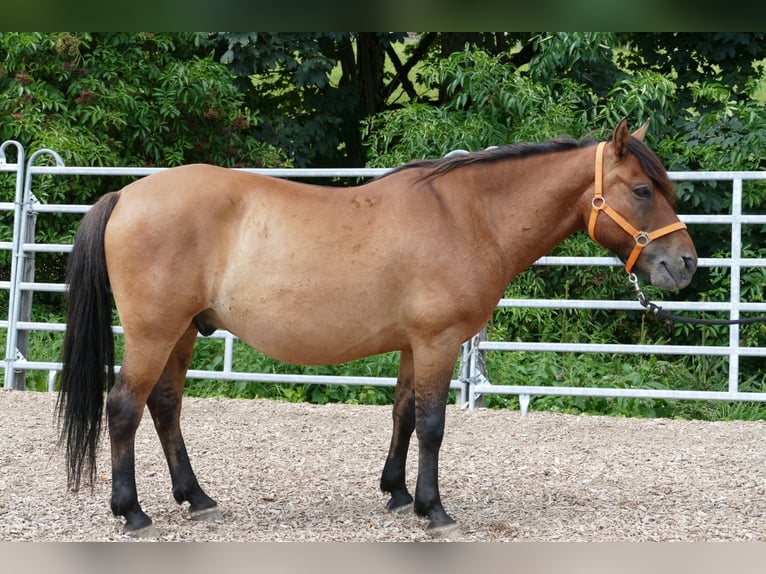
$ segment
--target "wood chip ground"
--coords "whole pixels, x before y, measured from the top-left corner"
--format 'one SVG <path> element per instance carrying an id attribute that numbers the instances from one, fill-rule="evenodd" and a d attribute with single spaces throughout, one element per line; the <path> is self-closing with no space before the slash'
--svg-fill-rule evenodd
<path id="1" fill-rule="evenodd" d="M 463 410 L 450 405 L 440 461 L 441 493 L 445 508 L 459 523 L 464 541 L 766 541 L 766 422 L 716 422 L 576 416 L 531 411 L 526 417 L 517 411 Z M 160 541 L 429 541 L 424 520 L 412 514 L 396 515 L 384 512 L 387 497 L 377 488 L 391 433 L 391 408 L 387 406 L 322 405 L 296 404 L 266 400 L 185 399 L 182 430 L 200 483 L 218 503 L 224 518 L 219 522 L 195 522 L 172 498 L 168 471 L 148 414 L 144 418 L 137 437 L 137 479 L 142 506 L 153 519 Z M 67 492 L 62 451 L 56 447 L 55 394 L 0 390 L 3 438 L 0 444 L 0 541 L 123 541 L 122 522 L 109 511 L 110 479 L 108 441 L 103 437 L 96 485 L 77 494 Z M 413 442 L 408 463 L 408 482 L 414 491 L 417 453 Z"/>

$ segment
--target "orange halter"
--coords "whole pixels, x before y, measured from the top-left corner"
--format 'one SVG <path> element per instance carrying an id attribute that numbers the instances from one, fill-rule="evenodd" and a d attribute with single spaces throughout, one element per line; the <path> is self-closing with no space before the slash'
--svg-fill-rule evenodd
<path id="1" fill-rule="evenodd" d="M 621 216 L 607 204 L 606 198 L 603 197 L 603 159 L 605 142 L 599 142 L 596 152 L 595 173 L 595 194 L 592 200 L 592 207 L 588 227 L 588 233 L 593 240 L 599 243 L 595 236 L 595 229 L 599 213 L 603 212 L 634 238 L 635 245 L 625 265 L 626 271 L 630 274 L 633 267 L 644 247 L 653 240 L 678 230 L 686 229 L 688 227 L 683 222 L 679 221 L 651 232 L 637 230 Z"/>

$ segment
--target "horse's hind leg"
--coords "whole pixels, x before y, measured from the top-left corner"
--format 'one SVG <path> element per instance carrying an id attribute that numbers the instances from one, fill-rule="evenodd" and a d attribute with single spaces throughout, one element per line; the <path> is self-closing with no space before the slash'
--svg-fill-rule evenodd
<path id="1" fill-rule="evenodd" d="M 415 427 L 415 396 L 413 386 L 413 364 L 411 351 L 402 351 L 396 389 L 395 403 L 393 409 L 393 430 L 389 453 L 385 463 L 380 483 L 381 490 L 390 493 L 391 497 L 386 506 L 387 510 L 394 512 L 401 512 L 411 509 L 413 498 L 406 487 L 405 478 L 405 467 L 411 437 Z"/>
<path id="2" fill-rule="evenodd" d="M 202 490 L 192 469 L 180 428 L 180 417 L 185 376 L 191 361 L 192 351 L 196 338 L 197 330 L 191 327 L 177 343 L 170 356 L 161 377 L 149 396 L 147 403 L 166 457 L 171 476 L 174 498 L 178 503 L 189 502 L 191 518 L 199 520 L 216 520 L 222 518 L 215 502 Z"/>
<path id="3" fill-rule="evenodd" d="M 173 344 L 152 341 L 129 339 L 126 331 L 125 355 L 117 382 L 109 393 L 106 403 L 111 447 L 112 481 L 111 510 L 117 516 L 123 516 L 126 520 L 123 532 L 136 536 L 151 535 L 153 531 L 152 522 L 148 515 L 143 512 L 138 500 L 135 476 L 135 437 L 148 397 L 161 375 Z"/>

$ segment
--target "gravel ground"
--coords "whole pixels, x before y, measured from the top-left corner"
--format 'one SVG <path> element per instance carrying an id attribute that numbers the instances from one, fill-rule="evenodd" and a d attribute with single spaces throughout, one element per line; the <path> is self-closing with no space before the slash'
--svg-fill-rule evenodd
<path id="1" fill-rule="evenodd" d="M 464 541 L 766 541 L 766 422 L 710 422 L 559 415 L 553 413 L 480 410 L 469 412 L 450 405 L 440 462 L 441 492 L 445 508 L 460 524 Z M 224 520 L 212 523 L 190 521 L 187 508 L 177 506 L 171 495 L 169 473 L 147 414 L 137 437 L 137 480 L 142 507 L 154 519 L 159 541 L 428 541 L 424 520 L 412 515 L 392 515 L 383 510 L 387 497 L 377 488 L 390 437 L 391 407 L 293 404 L 266 400 L 185 399 L 182 423 L 193 464 L 203 488 L 218 501 Z M 0 397 L 3 437 L 0 449 L 0 541 L 121 541 L 122 522 L 109 512 L 110 477 L 107 439 L 102 440 L 97 485 L 76 494 L 66 492 L 63 455 L 56 445 L 55 394 L 1 390 Z M 417 452 L 410 450 L 408 482 L 414 486 Z"/>

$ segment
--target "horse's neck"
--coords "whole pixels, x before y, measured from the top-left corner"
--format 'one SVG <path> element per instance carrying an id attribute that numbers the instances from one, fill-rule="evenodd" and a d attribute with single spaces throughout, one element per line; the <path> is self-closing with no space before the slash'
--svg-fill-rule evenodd
<path id="1" fill-rule="evenodd" d="M 538 259 L 546 254 L 566 238 L 584 227 L 581 212 L 585 191 L 593 183 L 594 169 L 592 161 L 593 151 L 586 148 L 488 164 L 474 174 L 481 189 L 483 216 L 495 230 L 498 246 L 511 279 Z"/>

